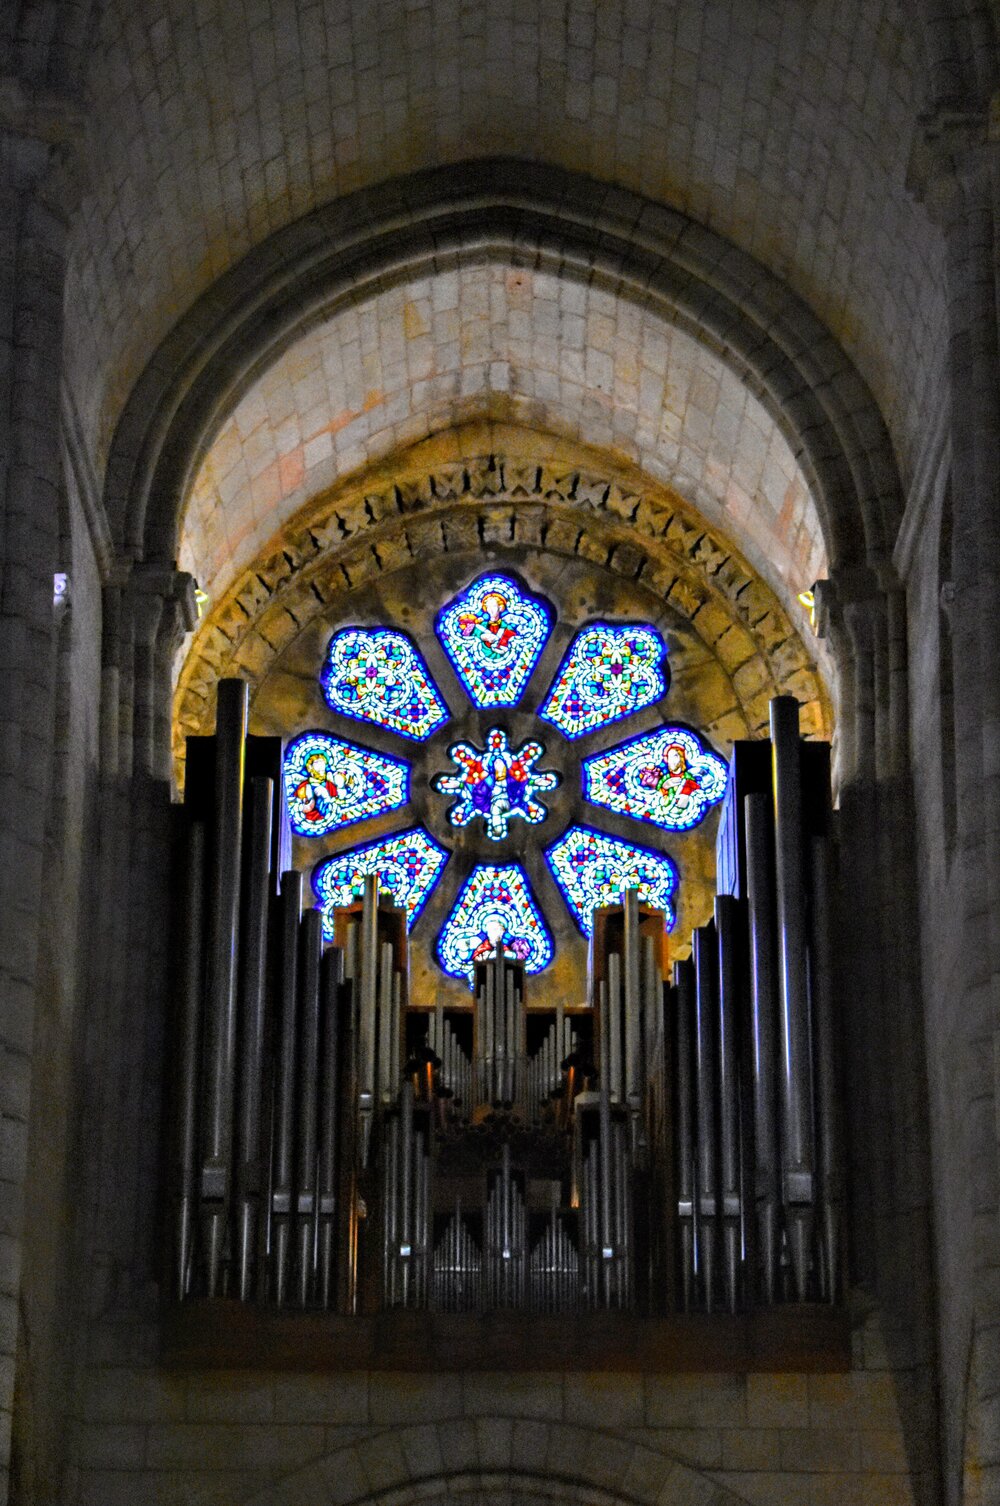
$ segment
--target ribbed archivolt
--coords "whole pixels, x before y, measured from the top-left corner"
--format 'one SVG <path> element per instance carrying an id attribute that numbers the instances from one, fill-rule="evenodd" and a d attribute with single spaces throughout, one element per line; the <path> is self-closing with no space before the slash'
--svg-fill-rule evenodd
<path id="1" fill-rule="evenodd" d="M 694 935 L 691 959 L 669 969 L 664 917 L 628 889 L 619 904 L 594 912 L 587 999 L 551 998 L 544 973 L 528 989 L 523 967 L 502 945 L 476 966 L 468 1007 L 409 997 L 405 914 L 385 902 L 372 875 L 355 903 L 336 912 L 333 945 L 325 944 L 319 912 L 303 909 L 301 875 L 287 868 L 287 834 L 279 795 L 280 743 L 246 735 L 246 686 L 223 681 L 215 737 L 191 740 L 178 860 L 181 870 L 171 1181 L 173 1216 L 169 1280 L 173 1295 L 363 1314 L 396 1307 L 451 1312 L 729 1311 L 840 1298 L 842 1281 L 842 1177 L 835 1086 L 835 982 L 831 927 L 836 891 L 827 748 L 800 740 L 794 700 L 773 702 L 771 741 L 736 744 L 719 834 L 719 891 L 713 918 Z"/>

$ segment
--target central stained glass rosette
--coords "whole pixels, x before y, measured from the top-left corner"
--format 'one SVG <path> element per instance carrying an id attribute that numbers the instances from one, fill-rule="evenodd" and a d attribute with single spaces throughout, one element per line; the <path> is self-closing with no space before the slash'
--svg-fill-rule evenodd
<path id="1" fill-rule="evenodd" d="M 505 730 L 494 728 L 487 733 L 485 749 L 478 750 L 467 743 L 455 744 L 447 751 L 461 772 L 439 776 L 433 781 L 438 792 L 458 796 L 447 817 L 452 825 L 464 827 L 479 816 L 483 819 L 489 839 L 500 840 L 507 837 L 510 819 L 522 818 L 532 825 L 545 820 L 547 811 L 536 795 L 555 788 L 558 782 L 557 773 L 536 770 L 535 765 L 545 751 L 541 743 L 529 742 L 512 752 Z"/>
<path id="2" fill-rule="evenodd" d="M 589 622 L 576 631 L 541 699 L 528 700 L 530 687 L 556 623 L 555 611 L 513 576 L 493 570 L 474 579 L 439 611 L 434 630 L 472 710 L 499 706 L 536 714 L 570 744 L 655 705 L 668 690 L 667 644 L 652 623 Z M 594 808 L 680 834 L 698 824 L 725 793 L 726 765 L 696 733 L 681 726 L 660 726 L 577 760 L 580 796 Z M 320 681 L 329 712 L 428 747 L 424 760 L 441 758 L 439 744 L 427 742 L 450 719 L 449 707 L 415 641 L 394 627 L 341 628 L 331 637 Z M 300 838 L 333 837 L 348 824 L 408 811 L 414 776 L 410 762 L 318 730 L 291 741 L 285 755 L 285 795 L 292 827 Z M 512 839 L 511 821 L 538 828 L 549 814 L 539 795 L 556 788 L 560 775 L 536 768 L 546 745 L 535 738 L 512 749 L 506 729 L 495 726 L 449 746 L 455 772 L 422 775 L 440 795 L 453 797 L 446 820 L 456 830 L 480 819 L 491 842 Z M 449 976 L 471 980 L 474 963 L 499 943 L 534 973 L 549 965 L 555 951 L 550 931 L 520 863 L 476 865 L 460 885 L 437 938 L 436 959 Z M 572 825 L 544 854 L 560 892 L 579 929 L 589 935 L 594 908 L 620 902 L 623 891 L 633 886 L 673 924 L 678 871 L 668 854 L 582 825 Z M 378 873 L 382 885 L 413 926 L 449 865 L 450 854 L 421 827 L 412 826 L 327 856 L 314 870 L 313 884 L 328 936 L 332 934 L 333 910 L 359 897 L 366 874 Z"/>

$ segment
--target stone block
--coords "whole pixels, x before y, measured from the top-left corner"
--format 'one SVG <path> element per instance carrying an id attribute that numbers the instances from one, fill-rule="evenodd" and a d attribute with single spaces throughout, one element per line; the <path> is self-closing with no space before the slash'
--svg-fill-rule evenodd
<path id="1" fill-rule="evenodd" d="M 564 1407 L 566 1421 L 607 1429 L 634 1427 L 639 1425 L 643 1419 L 643 1383 L 641 1377 L 612 1373 L 582 1372 L 567 1374 L 564 1381 Z"/>
<path id="2" fill-rule="evenodd" d="M 752 1427 L 775 1428 L 805 1428 L 809 1422 L 809 1394 L 807 1377 L 799 1375 L 751 1374 L 746 1377 L 746 1421 Z"/>
<path id="3" fill-rule="evenodd" d="M 429 1420 L 439 1422 L 445 1418 L 460 1415 L 462 1411 L 462 1381 L 459 1375 L 373 1373 L 369 1378 L 369 1417 L 374 1425 L 397 1424 Z"/>

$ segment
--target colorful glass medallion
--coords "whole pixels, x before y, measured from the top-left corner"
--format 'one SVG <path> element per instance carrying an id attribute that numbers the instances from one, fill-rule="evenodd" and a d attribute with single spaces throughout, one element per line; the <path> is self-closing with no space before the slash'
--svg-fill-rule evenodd
<path id="1" fill-rule="evenodd" d="M 642 709 L 661 698 L 667 690 L 666 644 L 651 626 L 596 624 L 581 630 L 572 643 L 538 714 L 572 739 Z"/>
<path id="2" fill-rule="evenodd" d="M 669 858 L 627 841 L 607 836 L 586 827 L 573 826 L 545 853 L 550 869 L 580 929 L 589 937 L 592 929 L 592 913 L 595 908 L 622 903 L 622 894 L 629 888 L 637 888 L 642 901 L 665 912 L 667 928 L 673 927 L 675 916 L 672 900 L 678 881 L 677 869 Z"/>
<path id="3" fill-rule="evenodd" d="M 395 905 L 406 908 L 408 927 L 412 927 L 440 876 L 449 855 L 424 830 L 416 828 L 401 834 L 355 848 L 334 856 L 317 865 L 312 878 L 313 888 L 323 914 L 324 939 L 332 940 L 334 927 L 333 910 L 348 905 L 362 896 L 365 876 L 375 873 L 379 875 L 381 887 L 389 892 Z"/>
<path id="4" fill-rule="evenodd" d="M 363 748 L 323 732 L 306 732 L 290 743 L 284 755 L 284 784 L 286 803 L 292 828 L 299 835 L 317 837 L 357 821 L 400 808 L 409 800 L 409 767 L 404 761 Z"/>
<path id="5" fill-rule="evenodd" d="M 545 968 L 552 959 L 553 947 L 551 938 L 522 868 L 517 865 L 495 866 L 480 865 L 476 867 L 462 888 L 438 939 L 437 951 L 440 965 L 450 976 L 467 978 L 472 984 L 475 963 L 494 954 L 498 941 L 502 941 L 505 952 L 523 961 L 527 972 L 536 973 Z"/>
<path id="6" fill-rule="evenodd" d="M 483 819 L 489 839 L 500 840 L 508 835 L 508 822 L 518 816 L 533 824 L 543 821 L 547 814 L 544 805 L 536 798 L 538 794 L 555 788 L 559 777 L 555 772 L 537 772 L 534 766 L 545 750 L 539 742 L 530 741 L 514 752 L 510 750 L 506 731 L 494 728 L 487 733 L 485 750 L 479 751 L 467 743 L 457 743 L 447 751 L 461 772 L 437 776 L 433 784 L 439 792 L 459 797 L 447 815 L 452 825 L 464 827 L 479 816 Z"/>
<path id="7" fill-rule="evenodd" d="M 608 751 L 585 759 L 582 770 L 584 798 L 622 814 L 633 816 L 671 830 L 680 831 L 692 829 L 725 794 L 728 765 L 691 732 L 673 725 L 661 730 L 636 736 Z"/>
<path id="8" fill-rule="evenodd" d="M 551 629 L 550 613 L 542 602 L 526 594 L 512 578 L 493 573 L 477 579 L 439 614 L 435 630 L 468 694 L 476 707 L 513 706 L 518 702 Z"/>
<path id="9" fill-rule="evenodd" d="M 424 740 L 448 718 L 448 711 L 432 681 L 424 661 L 412 643 L 400 632 L 383 629 L 347 628 L 333 635 L 320 681 L 330 710 L 391 729 L 415 740 Z"/>

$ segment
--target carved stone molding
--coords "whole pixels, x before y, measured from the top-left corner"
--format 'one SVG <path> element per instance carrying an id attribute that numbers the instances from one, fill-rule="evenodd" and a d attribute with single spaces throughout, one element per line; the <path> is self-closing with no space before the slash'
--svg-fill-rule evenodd
<path id="1" fill-rule="evenodd" d="M 706 527 L 692 507 L 663 486 L 632 486 L 612 473 L 550 463 L 548 459 L 496 452 L 416 471 L 403 461 L 395 481 L 366 485 L 364 478 L 310 505 L 200 623 L 180 670 L 174 701 L 173 736 L 175 765 L 179 770 L 186 736 L 210 731 L 216 679 L 236 673 L 258 685 L 279 653 L 321 613 L 336 618 L 338 600 L 377 577 L 444 553 L 476 553 L 491 544 L 584 558 L 592 567 L 646 585 L 689 621 L 730 677 L 750 729 L 766 726 L 768 698 L 779 690 L 795 693 L 803 704 L 803 729 L 827 737 L 833 727 L 829 698 L 815 662 L 774 593 L 719 534 Z"/>

